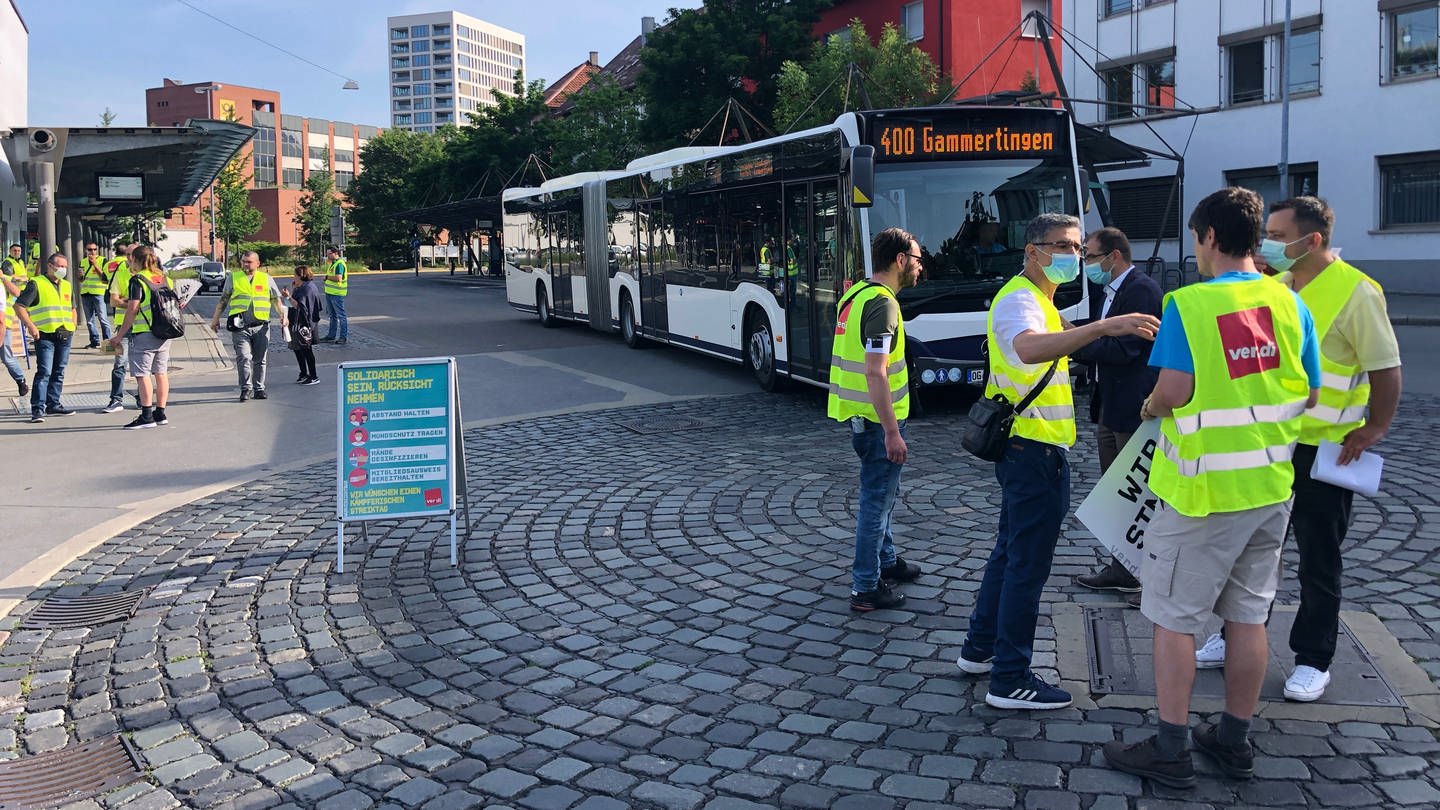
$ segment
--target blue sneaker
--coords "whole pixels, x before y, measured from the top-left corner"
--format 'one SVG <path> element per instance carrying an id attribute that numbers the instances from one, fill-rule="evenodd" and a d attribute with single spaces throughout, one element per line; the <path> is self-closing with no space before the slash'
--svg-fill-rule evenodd
<path id="1" fill-rule="evenodd" d="M 1000 709 L 1043 710 L 1059 709 L 1069 707 L 1072 703 L 1072 697 L 1068 692 L 1047 684 L 1032 672 L 1027 672 L 1025 678 L 1013 685 L 999 685 L 991 683 L 984 700 L 989 706 Z"/>

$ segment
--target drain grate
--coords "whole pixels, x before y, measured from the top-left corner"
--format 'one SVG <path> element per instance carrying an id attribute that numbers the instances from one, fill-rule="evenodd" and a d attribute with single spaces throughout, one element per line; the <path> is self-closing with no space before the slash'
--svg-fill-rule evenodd
<path id="1" fill-rule="evenodd" d="M 143 778 L 138 756 L 129 742 L 118 736 L 102 739 L 50 752 L 0 763 L 0 810 L 38 810 L 42 808 L 54 808 L 99 795 Z"/>
<path id="2" fill-rule="evenodd" d="M 1084 608 L 1092 696 L 1119 695 L 1154 696 L 1153 625 L 1137 610 L 1114 606 Z M 1342 618 L 1335 657 L 1330 668 L 1333 678 L 1320 703 L 1356 706 L 1383 706 L 1400 707 L 1404 704 Z M 1269 661 L 1261 699 L 1282 703 L 1285 678 L 1293 663 L 1293 653 L 1289 650 L 1288 639 L 1295 615 L 1292 608 L 1276 608 L 1268 625 Z M 1223 669 L 1197 671 L 1193 694 L 1197 697 L 1224 698 Z"/>
<path id="3" fill-rule="evenodd" d="M 85 628 L 127 619 L 132 616 L 149 589 L 135 591 L 123 591 L 106 594 L 95 594 L 76 597 L 51 597 L 40 603 L 19 625 L 19 629 L 52 629 Z"/>
<path id="4" fill-rule="evenodd" d="M 85 412 L 99 410 L 109 403 L 108 394 L 63 394 L 61 398 L 61 406 L 80 412 Z M 11 404 L 17 413 L 28 416 L 30 412 L 30 399 L 28 395 L 24 397 L 10 397 Z M 173 371 L 175 366 L 170 366 Z"/>
<path id="5" fill-rule="evenodd" d="M 633 432 L 640 434 L 653 434 L 682 431 L 710 427 L 709 423 L 703 420 L 681 416 L 662 416 L 631 419 L 615 420 L 615 423 Z"/>

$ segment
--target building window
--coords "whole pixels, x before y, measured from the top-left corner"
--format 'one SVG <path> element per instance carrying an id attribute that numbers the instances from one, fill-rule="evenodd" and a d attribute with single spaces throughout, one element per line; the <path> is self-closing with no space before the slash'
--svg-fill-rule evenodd
<path id="1" fill-rule="evenodd" d="M 1378 158 L 1381 178 L 1381 227 L 1387 229 L 1414 226 L 1440 227 L 1440 151 L 1404 155 L 1382 156 Z"/>
<path id="2" fill-rule="evenodd" d="M 410 61 L 409 57 L 397 57 L 392 59 L 392 68 L 408 68 L 410 65 Z"/>
<path id="3" fill-rule="evenodd" d="M 1143 239 L 1174 239 L 1180 236 L 1181 198 L 1175 190 L 1175 177 L 1157 177 L 1131 180 L 1113 181 L 1106 184 L 1112 223 L 1125 232 L 1132 241 Z"/>
<path id="4" fill-rule="evenodd" d="M 1281 200 L 1304 195 L 1314 196 L 1319 194 L 1318 177 L 1318 164 L 1313 162 L 1291 164 L 1289 168 L 1289 188 L 1287 192 L 1282 193 L 1278 170 L 1275 166 L 1225 171 L 1224 175 L 1227 185 L 1243 187 L 1251 190 L 1260 195 L 1267 204 L 1272 204 Z"/>
<path id="5" fill-rule="evenodd" d="M 282 182 L 285 188 L 300 188 L 304 182 L 302 169 L 283 168 L 282 171 Z"/>
<path id="6" fill-rule="evenodd" d="M 431 123 L 433 114 L 429 112 L 419 112 L 415 114 L 415 122 L 418 124 L 424 124 Z"/>
<path id="7" fill-rule="evenodd" d="M 901 16 L 901 27 L 907 39 L 911 41 L 921 40 L 924 36 L 924 2 L 913 2 L 903 6 Z"/>
<path id="8" fill-rule="evenodd" d="M 1440 50 L 1440 4 L 1432 2 L 1413 8 L 1392 12 L 1390 19 L 1391 59 L 1390 72 L 1391 78 L 1401 78 L 1410 76 L 1436 73 L 1440 68 L 1440 59 L 1436 58 Z"/>
<path id="9" fill-rule="evenodd" d="M 1288 60 L 1288 77 L 1289 89 L 1292 94 L 1320 91 L 1320 29 L 1312 29 L 1301 32 L 1292 32 Z M 1283 36 L 1279 41 L 1283 43 Z"/>
<path id="10" fill-rule="evenodd" d="M 1020 12 L 1022 21 L 1021 37 L 1038 38 L 1037 27 L 1029 15 L 1033 12 L 1038 12 L 1049 20 L 1050 16 L 1050 0 L 1021 0 Z"/>
<path id="11" fill-rule="evenodd" d="M 1104 120 L 1114 120 L 1134 117 L 1134 92 L 1132 67 L 1126 66 L 1105 71 L 1101 75 L 1107 105 L 1104 112 Z"/>
<path id="12" fill-rule="evenodd" d="M 413 71 L 413 77 L 415 81 L 425 81 L 431 79 L 431 70 L 428 68 L 423 68 Z"/>
<path id="13" fill-rule="evenodd" d="M 409 82 L 411 79 L 411 71 L 396 71 L 392 73 L 392 82 Z"/>
<path id="14" fill-rule="evenodd" d="M 431 65 L 430 58 L 431 58 L 429 54 L 420 54 L 412 57 L 412 64 L 416 67 L 427 67 Z"/>
<path id="15" fill-rule="evenodd" d="M 421 84 L 415 84 L 412 90 L 414 95 L 428 95 L 432 92 L 430 83 L 423 83 Z"/>
<path id="16" fill-rule="evenodd" d="M 351 150 L 343 150 L 337 149 L 334 153 L 334 159 L 336 163 L 350 164 L 354 162 L 354 152 Z"/>
<path id="17" fill-rule="evenodd" d="M 451 33 L 451 28 L 450 24 L 435 24 L 432 29 L 432 35 L 437 36 L 449 36 Z"/>
<path id="18" fill-rule="evenodd" d="M 308 155 L 311 160 L 326 160 L 327 156 L 328 148 L 324 146 L 318 146 L 312 145 L 308 147 Z"/>
<path id="19" fill-rule="evenodd" d="M 402 27 L 400 28 L 395 28 L 391 29 L 391 34 L 392 40 L 402 40 L 408 38 L 407 30 Z"/>
<path id="20" fill-rule="evenodd" d="M 281 129 L 281 139 L 282 155 L 288 157 L 304 157 L 304 152 L 301 146 L 301 133 L 296 130 Z"/>
<path id="21" fill-rule="evenodd" d="M 1265 100 L 1265 42 L 1264 39 L 1231 46 L 1228 50 L 1228 100 L 1231 105 L 1261 101 Z"/>
<path id="22" fill-rule="evenodd" d="M 1131 11 L 1135 4 L 1134 0 L 1102 0 L 1102 10 L 1103 16 L 1110 16 Z"/>
<path id="23" fill-rule="evenodd" d="M 392 88 L 392 95 L 395 97 L 407 97 L 411 95 L 411 88 L 407 85 L 397 85 Z"/>
<path id="24" fill-rule="evenodd" d="M 392 43 L 391 50 L 391 54 L 406 54 L 410 53 L 410 47 L 408 43 Z"/>
<path id="25" fill-rule="evenodd" d="M 410 29 L 410 35 L 413 37 L 425 37 L 430 35 L 430 26 L 425 24 L 412 26 Z"/>
<path id="26" fill-rule="evenodd" d="M 850 30 L 848 26 L 832 32 L 826 36 L 826 42 L 837 41 L 841 43 L 849 43 L 851 36 Z"/>
<path id="27" fill-rule="evenodd" d="M 354 178 L 355 173 L 351 171 L 336 171 L 334 175 L 334 182 L 337 190 L 343 192 L 348 190 Z"/>
<path id="28" fill-rule="evenodd" d="M 1147 107 L 1141 114 L 1155 114 L 1164 111 L 1156 108 L 1172 109 L 1176 106 L 1175 93 L 1175 63 L 1173 59 L 1145 63 L 1139 66 L 1145 89 L 1145 103 Z"/>
<path id="29" fill-rule="evenodd" d="M 422 40 L 418 41 L 415 41 L 410 44 L 410 50 L 417 53 L 422 52 L 426 52 L 430 50 L 430 43 L 427 41 Z"/>

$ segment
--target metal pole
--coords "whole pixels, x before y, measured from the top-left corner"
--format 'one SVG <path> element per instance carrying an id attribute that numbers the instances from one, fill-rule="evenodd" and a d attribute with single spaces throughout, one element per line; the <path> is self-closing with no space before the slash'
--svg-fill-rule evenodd
<path id="1" fill-rule="evenodd" d="M 57 244 L 57 234 L 55 200 L 56 184 L 54 164 L 49 162 L 36 162 L 31 165 L 38 184 L 40 241 L 41 255 L 39 266 L 43 270 L 47 257 Z"/>
<path id="2" fill-rule="evenodd" d="M 1279 166 L 1280 199 L 1285 199 L 1291 196 L 1289 189 L 1289 142 L 1290 98 L 1289 62 L 1292 30 L 1292 0 L 1286 0 L 1285 5 L 1281 54 L 1280 58 L 1281 108 L 1281 138 Z"/>

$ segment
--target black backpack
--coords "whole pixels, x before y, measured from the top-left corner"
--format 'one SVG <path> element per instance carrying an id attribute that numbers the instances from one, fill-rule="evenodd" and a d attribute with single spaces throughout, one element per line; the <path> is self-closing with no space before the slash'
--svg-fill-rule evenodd
<path id="1" fill-rule="evenodd" d="M 158 339 L 169 340 L 183 336 L 184 332 L 183 312 L 176 292 L 167 285 L 151 285 L 150 318 L 151 333 Z"/>

